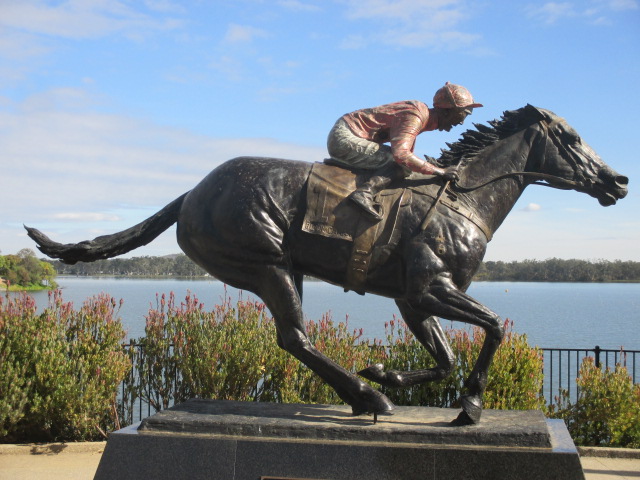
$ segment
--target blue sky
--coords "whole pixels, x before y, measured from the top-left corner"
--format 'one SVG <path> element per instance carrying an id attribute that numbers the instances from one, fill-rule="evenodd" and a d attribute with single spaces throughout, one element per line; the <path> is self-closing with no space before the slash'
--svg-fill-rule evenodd
<path id="1" fill-rule="evenodd" d="M 640 3 L 635 0 L 586 0 L 562 2 L 421 0 L 143 1 L 87 0 L 64 1 L 0 0 L 0 203 L 0 252 L 7 254 L 34 247 L 21 225 L 37 226 L 59 242 L 73 242 L 124 229 L 147 217 L 194 185 L 215 166 L 238 155 L 256 155 L 319 161 L 326 156 L 326 135 L 338 116 L 353 110 L 406 99 L 418 99 L 430 104 L 434 93 L 445 81 L 465 85 L 485 107 L 474 112 L 472 120 L 481 124 L 528 103 L 551 110 L 566 119 L 611 167 L 630 178 L 630 194 L 616 206 L 603 209 L 593 197 L 530 186 L 489 245 L 486 260 L 544 259 L 549 257 L 640 261 L 640 198 L 634 183 L 640 176 L 637 154 L 640 71 Z M 436 156 L 445 143 L 456 140 L 468 124 L 449 133 L 429 132 L 420 136 L 415 153 Z M 127 256 L 160 255 L 179 252 L 173 228 L 153 243 Z"/>

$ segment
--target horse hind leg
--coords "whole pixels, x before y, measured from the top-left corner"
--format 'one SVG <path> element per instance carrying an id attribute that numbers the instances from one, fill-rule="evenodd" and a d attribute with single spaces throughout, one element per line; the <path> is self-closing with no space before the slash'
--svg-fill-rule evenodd
<path id="1" fill-rule="evenodd" d="M 316 373 L 334 389 L 340 398 L 352 407 L 352 414 L 359 415 L 368 413 L 379 414 L 388 414 L 395 408 L 392 402 L 383 394 L 370 386 L 325 356 L 312 345 L 306 333 L 301 303 L 295 280 L 289 271 L 282 267 L 274 266 L 263 269 L 260 275 L 256 278 L 257 284 L 256 292 L 266 304 L 274 318 L 277 330 L 279 346 L 287 351 Z"/>
<path id="2" fill-rule="evenodd" d="M 405 322 L 418 341 L 423 345 L 436 362 L 436 366 L 432 368 L 410 371 L 385 370 L 382 364 L 373 365 L 357 373 L 368 379 L 387 387 L 398 388 L 405 388 L 431 381 L 437 381 L 447 377 L 452 372 L 454 365 L 454 358 L 448 339 L 441 326 L 438 317 L 428 316 L 412 309 L 407 302 L 396 301 Z"/>

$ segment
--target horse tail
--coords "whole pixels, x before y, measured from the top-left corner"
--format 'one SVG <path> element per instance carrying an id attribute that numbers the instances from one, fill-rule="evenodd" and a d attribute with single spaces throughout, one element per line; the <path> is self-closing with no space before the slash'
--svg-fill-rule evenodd
<path id="1" fill-rule="evenodd" d="M 37 229 L 25 226 L 29 236 L 35 241 L 40 251 L 52 258 L 59 258 L 63 263 L 74 264 L 79 261 L 90 262 L 101 259 L 111 258 L 138 248 L 151 242 L 177 221 L 184 200 L 188 192 L 187 192 L 170 203 L 154 215 L 140 223 L 123 231 L 114 234 L 96 237 L 95 239 L 74 244 L 61 244 L 53 241 Z"/>

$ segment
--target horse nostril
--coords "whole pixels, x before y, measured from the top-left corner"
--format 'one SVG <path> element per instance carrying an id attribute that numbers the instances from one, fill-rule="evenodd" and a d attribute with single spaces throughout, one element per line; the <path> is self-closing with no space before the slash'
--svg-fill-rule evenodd
<path id="1" fill-rule="evenodd" d="M 622 188 L 626 187 L 628 184 L 628 177 L 621 175 L 617 175 L 614 180 L 615 180 L 616 186 Z"/>

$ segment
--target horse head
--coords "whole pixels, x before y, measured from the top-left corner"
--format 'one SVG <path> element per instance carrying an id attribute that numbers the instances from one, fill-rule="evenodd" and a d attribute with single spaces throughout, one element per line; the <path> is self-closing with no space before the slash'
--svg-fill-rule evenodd
<path id="1" fill-rule="evenodd" d="M 628 177 L 619 174 L 604 162 L 600 157 L 579 135 L 564 119 L 547 110 L 528 105 L 524 108 L 530 113 L 538 116 L 540 124 L 546 134 L 544 154 L 537 171 L 551 175 L 544 179 L 553 187 L 563 189 L 573 189 L 587 194 L 597 199 L 602 206 L 610 206 L 615 204 L 617 200 L 625 197 L 627 193 Z"/>

